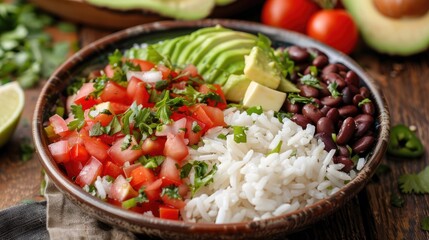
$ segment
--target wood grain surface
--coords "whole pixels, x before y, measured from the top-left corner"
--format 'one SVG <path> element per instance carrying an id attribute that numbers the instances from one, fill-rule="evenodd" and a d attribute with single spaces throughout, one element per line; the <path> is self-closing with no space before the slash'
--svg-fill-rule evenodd
<path id="1" fill-rule="evenodd" d="M 392 125 L 400 123 L 417 126 L 416 133 L 425 145 L 426 153 L 422 158 L 406 160 L 385 156 L 382 163 L 390 166 L 391 172 L 383 175 L 369 183 L 363 191 L 349 202 L 337 212 L 317 222 L 308 228 L 288 236 L 279 236 L 279 239 L 422 239 L 429 239 L 429 232 L 421 230 L 420 223 L 423 218 L 429 215 L 429 195 L 401 194 L 406 202 L 404 207 L 398 208 L 391 206 L 390 199 L 391 193 L 399 193 L 397 181 L 400 175 L 407 173 L 413 173 L 421 171 L 429 162 L 428 148 L 429 140 L 429 51 L 408 58 L 392 57 L 378 54 L 362 45 L 352 56 L 379 84 L 387 100 L 390 109 Z M 23 139 L 31 137 L 30 123 L 36 99 L 43 83 L 36 88 L 26 91 L 26 106 L 18 128 L 10 142 L 0 150 L 0 210 L 17 204 L 27 199 L 40 199 L 39 192 L 41 177 L 41 169 L 36 155 L 27 162 L 23 162 L 19 159 L 18 146 Z M 80 45 L 84 46 L 109 33 L 108 31 L 86 27 L 81 27 L 77 35 Z"/>

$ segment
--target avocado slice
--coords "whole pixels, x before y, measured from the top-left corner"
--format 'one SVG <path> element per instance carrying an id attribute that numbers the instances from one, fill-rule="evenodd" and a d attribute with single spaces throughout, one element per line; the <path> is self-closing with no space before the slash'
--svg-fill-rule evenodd
<path id="1" fill-rule="evenodd" d="M 261 47 L 256 46 L 252 48 L 252 49 L 249 55 L 245 56 L 245 60 L 244 75 L 248 78 L 263 85 L 273 89 L 277 89 L 280 84 L 282 77 L 280 66 L 272 59 L 268 53 L 264 51 Z"/>
<path id="2" fill-rule="evenodd" d="M 237 74 L 242 74 L 244 67 L 244 55 L 249 54 L 250 50 L 246 48 L 242 48 L 240 49 L 230 50 L 219 55 L 215 63 L 209 66 L 210 71 L 209 71 L 202 75 L 204 79 L 209 82 L 224 85 L 230 74 L 236 73 Z M 226 69 L 228 65 L 232 67 L 231 72 L 223 69 Z"/>
<path id="3" fill-rule="evenodd" d="M 201 19 L 207 17 L 215 6 L 217 0 L 203 0 L 205 1 L 197 0 L 145 0 L 85 0 L 90 3 L 97 6 L 111 8 L 113 9 L 124 10 L 143 9 L 152 11 L 164 16 L 187 20 L 192 20 Z"/>
<path id="4" fill-rule="evenodd" d="M 424 15 L 419 17 L 393 18 L 388 17 L 379 12 L 373 3 L 373 0 L 362 0 L 358 1 L 354 0 L 343 0 L 342 3 L 352 16 L 357 24 L 366 43 L 379 52 L 395 55 L 401 55 L 405 56 L 414 54 L 423 51 L 429 47 L 429 11 Z"/>
<path id="5" fill-rule="evenodd" d="M 228 79 L 222 89 L 223 89 L 225 96 L 225 97 L 228 101 L 239 102 L 243 100 L 244 96 L 249 85 L 251 81 L 251 80 L 247 78 L 242 74 L 240 75 L 232 74 L 230 75 L 229 75 Z"/>
<path id="6" fill-rule="evenodd" d="M 168 57 L 172 55 L 173 54 L 176 47 L 177 43 L 183 39 L 185 37 L 176 37 L 176 38 L 164 41 L 160 43 L 154 45 L 154 48 L 163 55 Z"/>

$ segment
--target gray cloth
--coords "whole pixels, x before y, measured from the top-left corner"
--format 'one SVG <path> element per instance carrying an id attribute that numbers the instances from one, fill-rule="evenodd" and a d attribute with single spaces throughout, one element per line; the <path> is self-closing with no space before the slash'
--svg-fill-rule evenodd
<path id="1" fill-rule="evenodd" d="M 66 239 L 118 239 L 125 240 L 138 239 L 133 233 L 112 227 L 101 222 L 95 219 L 83 212 L 60 192 L 52 182 L 46 176 L 47 184 L 45 195 L 47 199 L 47 229 L 49 233 L 50 239 L 54 240 L 59 239 L 63 240 Z"/>

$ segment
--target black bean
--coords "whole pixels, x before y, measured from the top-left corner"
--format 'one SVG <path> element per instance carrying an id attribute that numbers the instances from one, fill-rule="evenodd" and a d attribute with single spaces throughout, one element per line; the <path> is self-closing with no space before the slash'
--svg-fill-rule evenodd
<path id="1" fill-rule="evenodd" d="M 339 163 L 343 164 L 344 166 L 341 170 L 347 173 L 351 171 L 353 169 L 354 165 L 353 161 L 349 158 L 344 156 L 335 156 L 333 159 L 334 163 L 338 164 Z"/>
<path id="2" fill-rule="evenodd" d="M 357 137 L 361 137 L 372 127 L 374 122 L 374 118 L 371 115 L 367 114 L 361 114 L 354 117 L 354 118 L 356 126 L 356 130 L 355 135 Z"/>
<path id="3" fill-rule="evenodd" d="M 339 71 L 339 73 L 338 73 L 341 77 L 345 78 L 347 73 L 346 71 Z"/>
<path id="4" fill-rule="evenodd" d="M 370 93 L 367 87 L 361 87 L 359 90 L 360 94 L 365 98 L 369 98 L 370 97 Z"/>
<path id="5" fill-rule="evenodd" d="M 351 117 L 347 117 L 343 122 L 339 131 L 337 135 L 337 144 L 340 145 L 346 145 L 348 142 L 352 137 L 355 131 L 356 127 L 356 125 L 354 119 Z"/>
<path id="6" fill-rule="evenodd" d="M 304 115 L 296 113 L 292 116 L 291 120 L 300 126 L 304 129 L 308 126 L 307 125 L 311 123 L 311 120 L 304 116 Z"/>
<path id="7" fill-rule="evenodd" d="M 373 103 L 371 102 L 370 102 L 363 104 L 361 107 L 362 111 L 367 114 L 372 115 L 376 114 L 375 113 L 375 108 Z"/>
<path id="8" fill-rule="evenodd" d="M 299 113 L 301 109 L 301 106 L 300 105 L 295 103 L 296 104 L 292 104 L 289 100 L 286 100 L 283 105 L 283 106 L 286 110 L 287 112 L 294 113 Z"/>
<path id="9" fill-rule="evenodd" d="M 338 67 L 334 64 L 331 64 L 327 65 L 327 66 L 323 68 L 322 72 L 322 76 L 327 74 L 330 73 L 337 73 L 338 71 Z"/>
<path id="10" fill-rule="evenodd" d="M 310 119 L 313 124 L 316 124 L 319 119 L 325 115 L 314 105 L 312 104 L 307 104 L 303 106 L 302 110 L 302 114 L 309 119 Z"/>
<path id="11" fill-rule="evenodd" d="M 346 87 L 341 91 L 342 95 L 342 99 L 345 104 L 351 104 L 353 101 L 353 94 L 348 86 Z"/>
<path id="12" fill-rule="evenodd" d="M 358 88 L 359 86 L 359 78 L 357 74 L 353 71 L 348 71 L 345 78 L 346 83 L 353 86 Z"/>
<path id="13" fill-rule="evenodd" d="M 317 121 L 316 130 L 317 133 L 321 133 L 323 132 L 329 134 L 335 133 L 334 132 L 335 130 L 334 125 L 330 118 L 325 117 L 321 117 L 318 122 Z"/>
<path id="14" fill-rule="evenodd" d="M 335 97 L 331 96 L 327 96 L 322 98 L 321 99 L 321 103 L 328 106 L 332 107 L 336 107 L 341 103 L 343 98 L 341 96 Z"/>
<path id="15" fill-rule="evenodd" d="M 356 106 L 358 106 L 361 101 L 365 99 L 364 98 L 361 94 L 356 94 L 353 98 L 353 104 Z"/>
<path id="16" fill-rule="evenodd" d="M 300 85 L 298 85 L 298 87 L 300 90 L 300 95 L 306 97 L 310 97 L 317 98 L 319 95 L 319 90 L 316 88 L 308 85 L 302 84 Z"/>
<path id="17" fill-rule="evenodd" d="M 331 109 L 331 107 L 324 105 L 326 106 L 323 106 L 320 110 L 326 117 L 327 112 Z"/>
<path id="18" fill-rule="evenodd" d="M 350 153 L 349 149 L 345 146 L 337 146 L 337 150 L 336 155 L 339 156 L 350 157 Z"/>
<path id="19" fill-rule="evenodd" d="M 323 97 L 326 96 L 330 96 L 331 94 L 328 88 L 328 85 L 327 84 L 323 82 L 319 82 L 319 83 L 322 88 L 320 89 L 319 90 L 319 96 Z"/>
<path id="20" fill-rule="evenodd" d="M 353 105 L 346 105 L 338 109 L 340 116 L 344 118 L 349 117 L 353 117 L 357 115 L 359 111 L 357 107 Z"/>
<path id="21" fill-rule="evenodd" d="M 322 55 L 319 55 L 313 59 L 312 64 L 318 68 L 322 68 L 326 66 L 329 62 L 328 58 L 326 56 Z"/>
<path id="22" fill-rule="evenodd" d="M 307 50 L 301 47 L 297 46 L 292 46 L 288 48 L 288 54 L 291 60 L 298 62 L 301 62 L 307 60 L 310 56 L 310 55 L 307 51 Z"/>
<path id="23" fill-rule="evenodd" d="M 361 154 L 365 152 L 370 149 L 374 142 L 375 142 L 375 138 L 372 136 L 364 136 L 355 142 L 352 146 L 353 151 L 358 154 Z"/>
<path id="24" fill-rule="evenodd" d="M 350 70 L 343 64 L 341 63 L 336 63 L 337 68 L 338 66 L 339 71 L 345 71 L 346 72 Z"/>
<path id="25" fill-rule="evenodd" d="M 331 119 L 333 123 L 337 123 L 339 121 L 340 117 L 340 116 L 339 112 L 337 108 L 333 108 L 331 109 L 326 113 L 326 117 L 330 118 Z"/>
<path id="26" fill-rule="evenodd" d="M 322 133 L 318 133 L 314 136 L 318 139 L 321 140 L 324 144 L 325 145 L 324 150 L 329 151 L 333 150 L 331 149 L 336 149 L 337 146 L 336 145 L 332 138 L 332 135 L 330 134 Z"/>
<path id="27" fill-rule="evenodd" d="M 346 85 L 346 83 L 342 77 L 338 74 L 332 72 L 325 75 L 323 75 L 323 80 L 328 84 L 335 82 L 336 82 L 337 86 L 337 90 L 341 91 Z"/>

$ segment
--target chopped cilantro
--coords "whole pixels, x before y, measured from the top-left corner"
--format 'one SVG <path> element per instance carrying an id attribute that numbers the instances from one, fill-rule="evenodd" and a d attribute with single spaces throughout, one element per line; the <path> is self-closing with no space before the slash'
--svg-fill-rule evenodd
<path id="1" fill-rule="evenodd" d="M 247 114 L 250 115 L 253 113 L 258 114 L 256 115 L 261 115 L 263 112 L 263 110 L 261 106 L 255 106 L 248 108 L 246 111 Z"/>
<path id="2" fill-rule="evenodd" d="M 192 124 L 192 132 L 197 133 L 201 131 L 202 129 L 200 125 L 199 125 L 197 121 L 193 121 Z"/>
<path id="3" fill-rule="evenodd" d="M 247 129 L 247 127 L 243 126 L 233 126 L 234 141 L 237 143 L 246 143 L 247 141 L 247 136 L 245 132 Z"/>
<path id="4" fill-rule="evenodd" d="M 85 125 L 85 121 L 84 112 L 81 105 L 72 105 L 71 108 L 71 110 L 74 116 L 74 120 L 70 121 L 67 126 L 68 126 L 69 130 L 79 130 Z"/>
<path id="5" fill-rule="evenodd" d="M 123 151 L 127 149 L 131 146 L 132 142 L 133 139 L 131 135 L 126 135 L 123 140 L 123 141 L 121 145 L 121 150 Z"/>
<path id="6" fill-rule="evenodd" d="M 161 165 L 164 160 L 165 160 L 165 156 L 141 156 L 138 161 L 146 168 L 150 169 L 154 169 Z"/>
<path id="7" fill-rule="evenodd" d="M 128 209 L 137 206 L 138 203 L 144 203 L 149 202 L 149 201 L 145 192 L 144 191 L 144 187 L 143 187 L 139 190 L 139 194 L 138 196 L 127 200 L 122 202 L 122 207 L 126 209 Z"/>
<path id="8" fill-rule="evenodd" d="M 225 134 L 222 133 L 218 135 L 217 138 L 224 140 L 226 140 L 227 139 Z"/>
<path id="9" fill-rule="evenodd" d="M 310 86 L 318 89 L 322 89 L 322 85 L 321 87 L 320 82 L 314 75 L 310 74 L 306 74 L 300 78 L 300 80 L 302 84 Z"/>
<path id="10" fill-rule="evenodd" d="M 91 128 L 89 131 L 89 136 L 93 137 L 95 136 L 99 136 L 103 134 L 104 134 L 103 128 L 100 122 L 96 122 Z"/>
<path id="11" fill-rule="evenodd" d="M 196 161 L 192 163 L 194 168 L 195 173 L 193 185 L 191 185 L 191 191 L 193 196 L 202 186 L 206 186 L 213 181 L 214 176 L 217 170 L 217 165 L 215 164 L 209 172 L 207 163 L 200 161 Z"/>
<path id="12" fill-rule="evenodd" d="M 413 193 L 411 192 L 424 194 L 425 193 L 429 193 L 429 167 L 428 165 L 425 169 L 420 172 L 416 174 L 405 174 L 400 176 L 398 181 L 400 186 L 401 191 L 404 193 Z"/>
<path id="13" fill-rule="evenodd" d="M 180 177 L 181 179 L 186 178 L 188 177 L 190 172 L 192 169 L 192 164 L 190 163 L 186 163 L 186 164 L 182 166 L 180 173 Z"/>
<path id="14" fill-rule="evenodd" d="M 365 104 L 368 103 L 370 103 L 372 101 L 368 98 L 366 98 L 364 99 L 358 103 L 358 107 L 360 107 Z"/>
<path id="15" fill-rule="evenodd" d="M 156 90 L 161 91 L 167 88 L 169 84 L 169 82 L 165 80 L 161 80 L 161 81 L 156 82 L 155 87 Z"/>
<path id="16" fill-rule="evenodd" d="M 281 148 L 283 141 L 279 141 L 279 142 L 276 147 L 271 150 L 268 155 L 271 154 L 276 153 L 280 153 Z"/>
<path id="17" fill-rule="evenodd" d="M 293 114 L 292 113 L 280 112 L 275 112 L 274 115 L 282 124 L 284 122 L 282 121 L 286 118 L 290 118 L 289 119 L 293 117 Z"/>
<path id="18" fill-rule="evenodd" d="M 311 103 L 315 103 L 313 98 L 309 98 L 301 96 L 297 93 L 289 93 L 287 97 L 292 104 L 299 103 L 306 104 Z"/>
<path id="19" fill-rule="evenodd" d="M 333 97 L 335 98 L 341 96 L 342 94 L 337 90 L 338 86 L 338 84 L 334 81 L 335 82 L 331 82 L 328 86 L 328 89 Z"/>
<path id="20" fill-rule="evenodd" d="M 167 195 L 168 198 L 173 199 L 177 199 L 181 200 L 182 198 L 179 193 L 178 191 L 178 187 L 174 185 L 172 185 L 162 188 L 161 196 Z"/>

